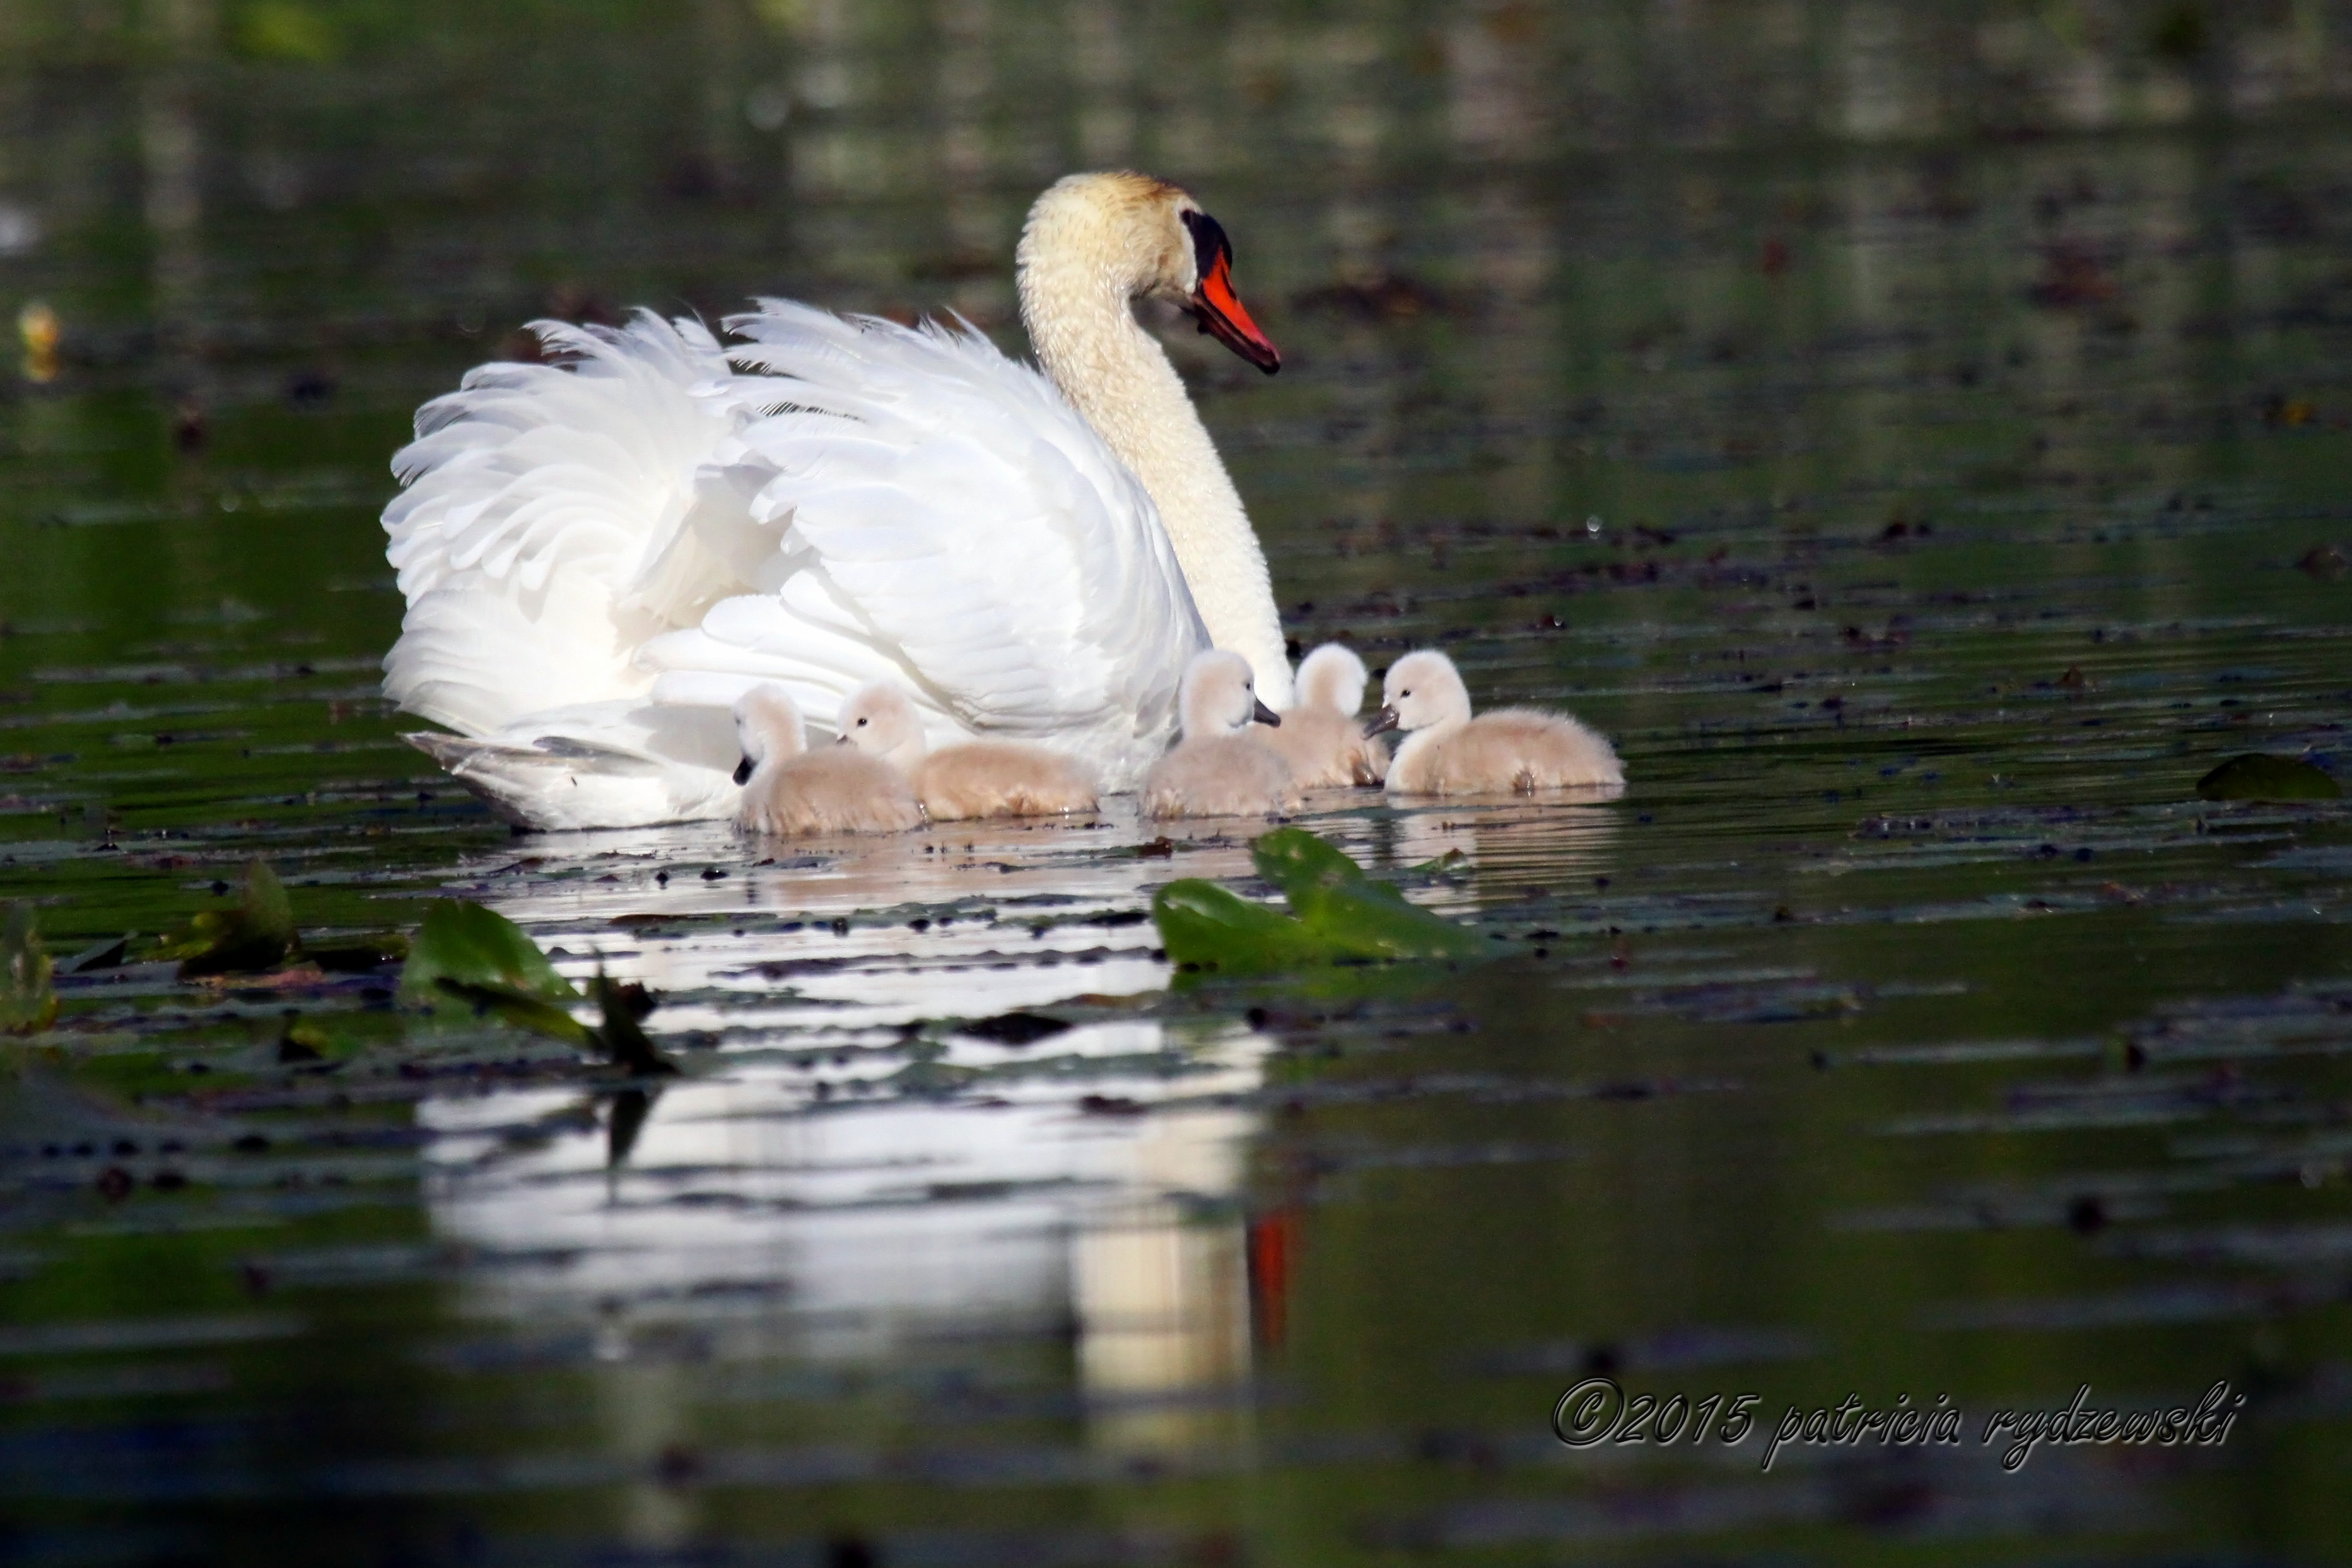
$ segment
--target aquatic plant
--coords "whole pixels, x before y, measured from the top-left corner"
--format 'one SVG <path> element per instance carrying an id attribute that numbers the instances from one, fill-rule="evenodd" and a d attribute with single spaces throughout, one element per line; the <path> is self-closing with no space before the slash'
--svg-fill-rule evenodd
<path id="1" fill-rule="evenodd" d="M 1345 852 L 1309 831 L 1293 827 L 1276 830 L 1251 842 L 1252 861 L 1260 875 L 1281 889 L 1293 912 L 1289 916 L 1202 879 L 1183 879 L 1162 887 L 1153 899 L 1153 917 L 1169 957 L 1181 968 L 1251 973 L 1347 962 L 1459 961 L 1487 956 L 1487 947 L 1476 933 L 1409 903 L 1395 888 L 1371 879 Z"/>

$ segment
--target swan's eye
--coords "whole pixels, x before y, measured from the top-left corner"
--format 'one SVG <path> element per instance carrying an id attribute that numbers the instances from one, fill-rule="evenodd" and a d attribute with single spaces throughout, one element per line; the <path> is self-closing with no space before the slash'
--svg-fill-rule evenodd
<path id="1" fill-rule="evenodd" d="M 856 721 L 856 727 L 867 727 L 868 720 L 865 718 L 861 718 Z"/>
<path id="2" fill-rule="evenodd" d="M 1408 689 L 1400 693 L 1400 698 L 1409 698 L 1412 695 L 1412 691 Z"/>

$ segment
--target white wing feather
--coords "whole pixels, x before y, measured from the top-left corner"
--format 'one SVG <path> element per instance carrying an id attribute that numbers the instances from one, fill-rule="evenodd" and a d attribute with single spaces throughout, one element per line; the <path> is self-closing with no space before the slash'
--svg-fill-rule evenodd
<path id="1" fill-rule="evenodd" d="M 739 374 L 705 328 L 641 313 L 624 329 L 537 327 L 562 366 L 484 365 L 418 414 L 418 439 L 394 459 L 406 489 L 384 516 L 409 612 L 387 665 L 386 690 L 404 706 L 482 742 L 467 750 L 446 736 L 426 748 L 512 818 L 549 826 L 617 826 L 731 811 L 726 707 L 751 683 L 782 682 L 821 730 L 850 689 L 884 678 L 909 686 L 934 742 L 986 733 L 1043 741 L 1081 755 L 1114 789 L 1129 787 L 1172 732 L 1177 678 L 1207 637 L 1149 495 L 1042 374 L 1007 359 L 976 331 L 838 317 L 787 301 L 762 301 L 758 313 L 730 320 Z"/>

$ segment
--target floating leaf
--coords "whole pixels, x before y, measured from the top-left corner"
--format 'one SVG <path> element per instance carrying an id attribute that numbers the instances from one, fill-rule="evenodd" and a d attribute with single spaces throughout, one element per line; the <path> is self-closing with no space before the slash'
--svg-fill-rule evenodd
<path id="1" fill-rule="evenodd" d="M 397 995 L 404 1005 L 433 1007 L 445 1012 L 493 1005 L 493 999 L 474 993 L 491 990 L 505 994 L 497 1000 L 527 1000 L 552 1005 L 555 1011 L 582 999 L 577 989 L 561 975 L 534 942 L 513 922 L 480 905 L 460 900 L 436 900 L 427 906 L 422 924 L 409 946 Z"/>
<path id="2" fill-rule="evenodd" d="M 1331 953 L 1298 921 L 1267 907 L 1246 900 L 1213 882 L 1187 878 L 1167 884 L 1154 895 L 1152 912 L 1163 945 L 1171 959 L 1181 966 L 1251 973 L 1330 962 Z"/>
<path id="3" fill-rule="evenodd" d="M 184 980 L 205 975 L 261 973 L 282 963 L 299 948 L 289 900 L 282 884 L 267 864 L 256 857 L 246 868 L 239 904 L 233 909 L 201 911 L 186 926 L 164 937 L 155 957 L 180 961 L 179 977 Z"/>
<path id="4" fill-rule="evenodd" d="M 560 1005 L 503 984 L 463 981 L 448 975 L 436 976 L 435 984 L 441 997 L 470 1010 L 477 1016 L 491 1016 L 519 1027 L 583 1048 L 595 1045 L 593 1033 Z"/>
<path id="5" fill-rule="evenodd" d="M 2267 753 L 2244 753 L 2225 761 L 2198 781 L 2195 792 L 2203 799 L 2218 801 L 2243 800 L 2265 801 L 2330 800 L 2342 798 L 2341 785 L 2325 771 L 2305 761 Z"/>
<path id="6" fill-rule="evenodd" d="M 1395 896 L 1385 885 L 1370 883 L 1356 862 L 1334 845 L 1306 829 L 1289 827 L 1274 830 L 1252 841 L 1250 847 L 1254 865 L 1262 877 L 1280 889 L 1295 907 L 1318 890 L 1338 888 L 1378 888 Z"/>
<path id="7" fill-rule="evenodd" d="M 1345 852 L 1304 829 L 1284 828 L 1253 841 L 1252 857 L 1259 873 L 1283 889 L 1297 916 L 1290 918 L 1204 881 L 1187 879 L 1170 884 L 1154 900 L 1154 915 L 1169 955 L 1181 965 L 1244 972 L 1344 962 L 1464 959 L 1487 956 L 1488 947 L 1475 933 L 1411 904 L 1391 886 L 1371 880 Z"/>
<path id="8" fill-rule="evenodd" d="M 1387 885 L 1368 882 L 1357 889 L 1325 889 L 1300 906 L 1302 925 L 1340 958 L 1394 960 L 1447 960 L 1489 957 L 1489 944 L 1477 933 L 1409 903 Z"/>
<path id="9" fill-rule="evenodd" d="M 42 947 L 29 904 L 12 901 L 0 934 L 0 1033 L 34 1034 L 47 1028 L 55 1020 L 59 1004 L 52 984 L 52 963 Z"/>

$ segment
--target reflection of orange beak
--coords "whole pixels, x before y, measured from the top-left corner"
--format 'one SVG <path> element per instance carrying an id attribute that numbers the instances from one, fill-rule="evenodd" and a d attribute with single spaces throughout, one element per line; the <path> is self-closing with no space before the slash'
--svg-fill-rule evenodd
<path id="1" fill-rule="evenodd" d="M 1280 353 L 1256 326 L 1231 286 L 1229 257 L 1220 254 L 1192 296 L 1192 303 L 1202 331 L 1211 334 L 1245 360 L 1270 375 L 1280 368 Z"/>

